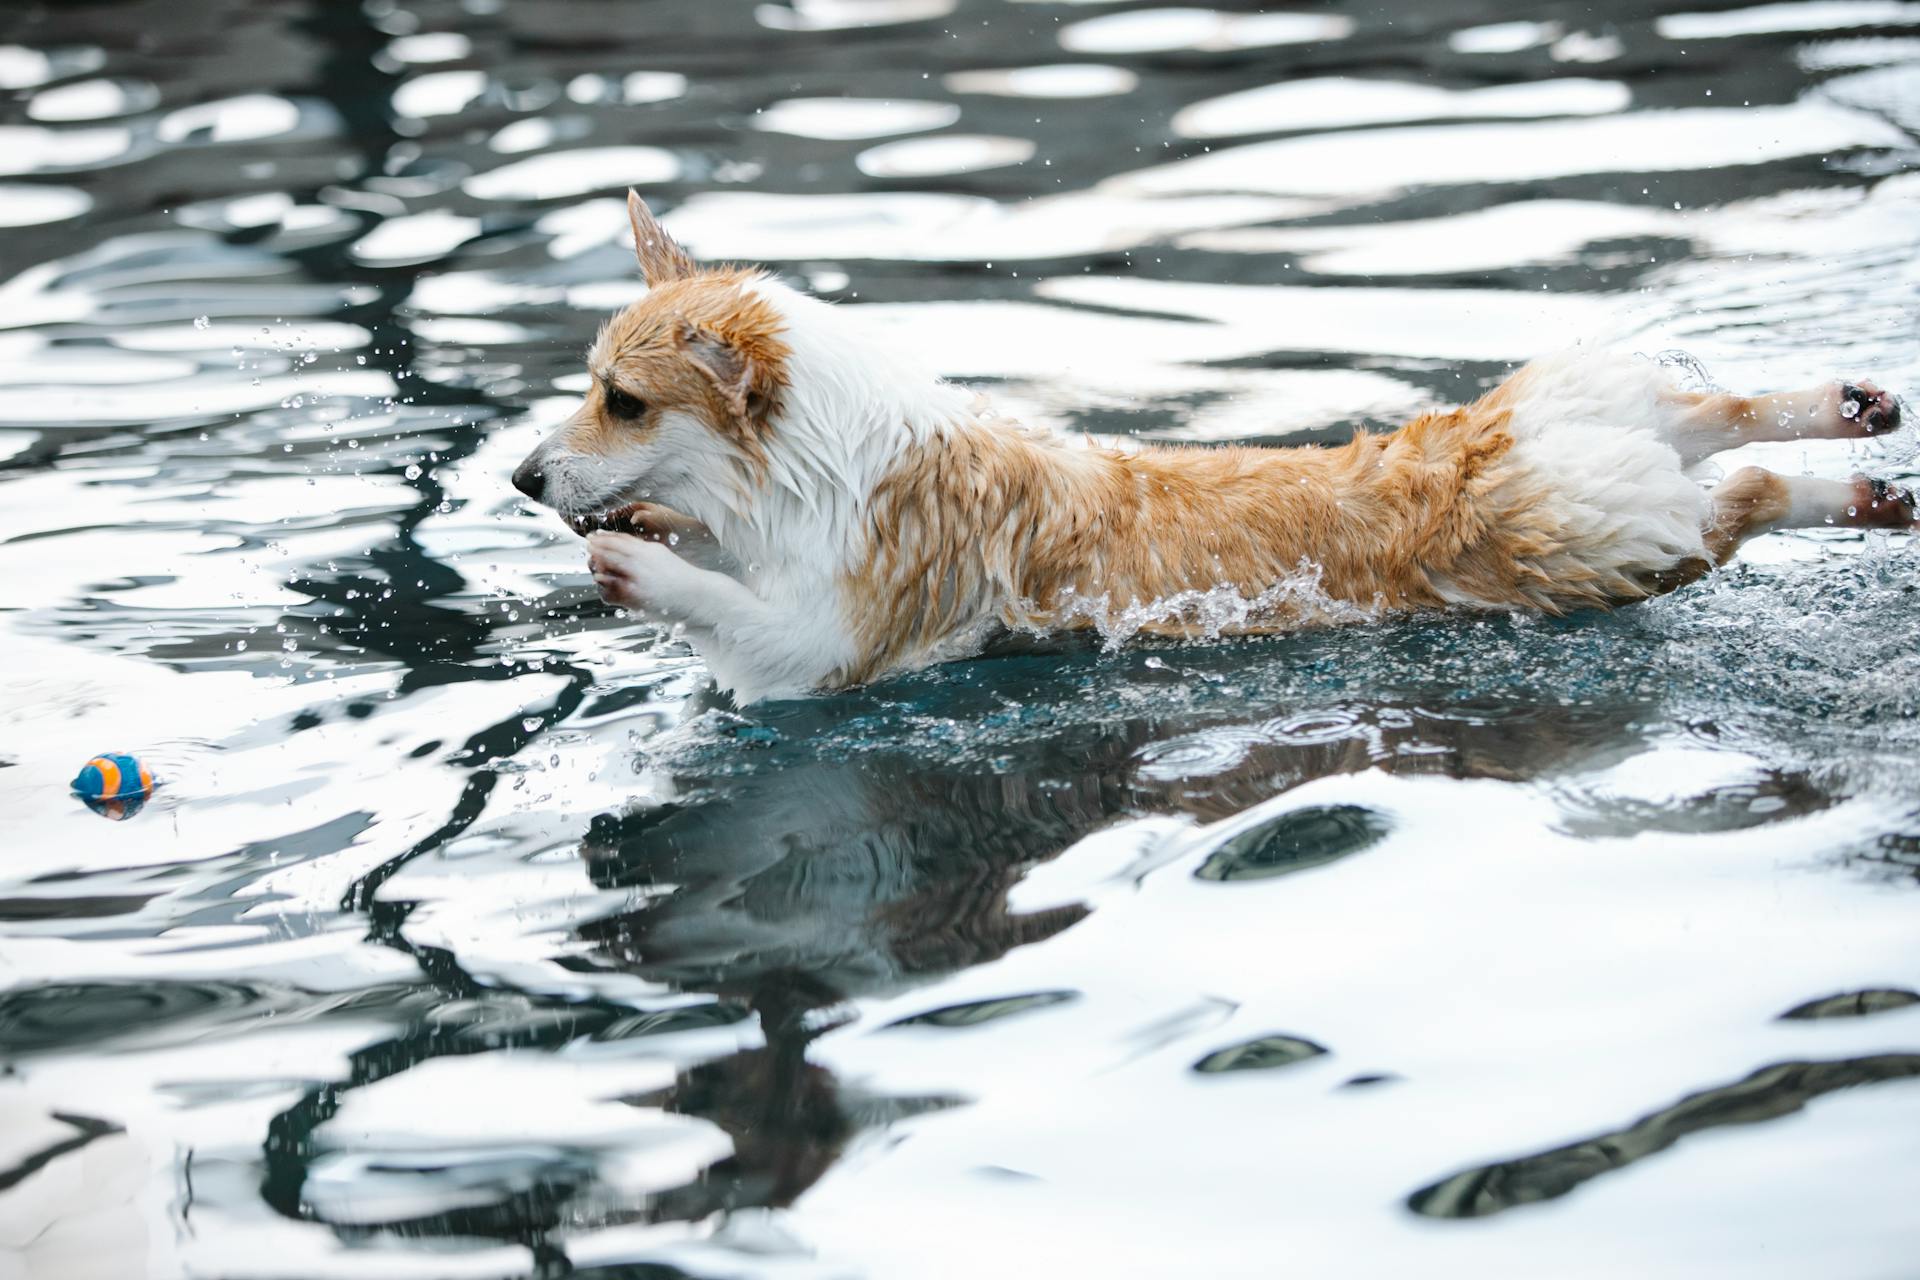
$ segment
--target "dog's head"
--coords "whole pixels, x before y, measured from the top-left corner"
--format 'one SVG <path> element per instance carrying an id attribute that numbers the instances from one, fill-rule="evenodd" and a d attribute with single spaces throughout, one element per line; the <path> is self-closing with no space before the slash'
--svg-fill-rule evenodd
<path id="1" fill-rule="evenodd" d="M 635 502 L 680 506 L 696 489 L 709 492 L 746 483 L 767 464 L 767 444 L 787 380 L 788 347 L 780 338 L 784 320 L 762 287 L 765 278 L 749 270 L 700 267 L 666 232 L 635 193 L 628 192 L 628 206 L 639 264 L 649 292 L 604 325 L 587 358 L 592 385 L 581 408 L 535 449 L 514 472 L 513 483 L 529 497 L 554 508 L 579 531 Z"/>

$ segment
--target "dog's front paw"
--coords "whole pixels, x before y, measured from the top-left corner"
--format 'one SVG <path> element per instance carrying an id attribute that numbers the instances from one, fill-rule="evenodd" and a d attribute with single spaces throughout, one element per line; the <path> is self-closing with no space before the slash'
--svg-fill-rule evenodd
<path id="1" fill-rule="evenodd" d="M 589 515 L 567 517 L 568 525 L 584 538 L 595 532 L 627 533 L 652 541 L 670 541 L 684 532 L 688 526 L 699 527 L 686 517 L 659 505 L 647 503 L 634 503 L 614 510 Z"/>
<path id="2" fill-rule="evenodd" d="M 674 615 L 671 603 L 674 594 L 671 579 L 680 562 L 664 545 L 628 534 L 598 531 L 588 535 L 589 567 L 604 602 L 618 607 L 661 616 Z"/>

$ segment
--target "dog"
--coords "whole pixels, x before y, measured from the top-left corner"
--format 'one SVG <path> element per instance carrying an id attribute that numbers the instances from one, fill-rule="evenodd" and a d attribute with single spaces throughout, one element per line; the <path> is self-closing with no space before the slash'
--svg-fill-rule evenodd
<path id="1" fill-rule="evenodd" d="M 646 294 L 603 326 L 587 357 L 593 385 L 581 407 L 513 472 L 514 486 L 586 535 L 593 578 L 606 602 L 681 628 L 737 702 L 829 691 L 975 652 L 997 628 L 1041 632 L 1098 627 L 1112 636 L 1253 634 L 1424 610 L 1565 612 L 1619 606 L 1672 590 L 1724 563 L 1745 539 L 1779 528 L 1914 528 L 1914 497 L 1864 475 L 1840 482 L 1743 467 L 1708 491 L 1688 473 L 1708 456 L 1749 442 L 1875 436 L 1899 427 L 1901 405 L 1866 380 L 1756 397 L 1680 389 L 1657 362 L 1619 352 L 1579 349 L 1528 364 L 1470 406 L 1425 414 L 1390 434 L 1359 433 L 1346 446 L 1109 449 L 1080 445 L 997 420 L 981 401 L 868 335 L 843 312 L 754 269 L 696 264 L 630 190 L 627 203 Z"/>

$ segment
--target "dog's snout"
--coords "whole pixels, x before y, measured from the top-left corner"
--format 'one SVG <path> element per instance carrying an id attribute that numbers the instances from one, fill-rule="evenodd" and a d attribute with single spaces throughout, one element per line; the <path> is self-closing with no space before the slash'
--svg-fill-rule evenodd
<path id="1" fill-rule="evenodd" d="M 534 501 L 542 501 L 546 483 L 546 476 L 536 457 L 530 456 L 517 467 L 512 476 L 512 482 L 517 489 Z"/>

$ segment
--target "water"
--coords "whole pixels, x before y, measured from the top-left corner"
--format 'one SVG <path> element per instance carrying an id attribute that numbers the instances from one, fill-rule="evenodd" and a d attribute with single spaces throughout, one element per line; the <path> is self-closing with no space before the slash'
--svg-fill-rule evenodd
<path id="1" fill-rule="evenodd" d="M 729 709 L 683 646 L 596 603 L 577 539 L 506 486 L 507 471 L 585 388 L 580 356 L 604 312 L 637 294 L 618 188 L 638 183 L 696 253 L 750 259 L 888 320 L 1012 414 L 1067 430 L 1177 441 L 1326 441 L 1478 392 L 1523 357 L 1595 332 L 1700 361 L 1698 378 L 1758 390 L 1849 374 L 1920 386 L 1920 6 L 1889 2 L 1536 8 L 1524 21 L 1467 0 L 1239 11 L 945 0 L 795 0 L 790 4 L 177 2 L 10 8 L 0 19 L 0 646 L 0 931 L 0 1270 L 38 1276 L 819 1276 L 1437 1274 L 1899 1276 L 1918 1248 L 1920 670 L 1911 543 L 1836 532 L 1763 538 L 1728 571 L 1657 603 L 1602 618 L 1398 621 L 1246 643 L 1003 652 L 833 698 Z M 80 762 L 113 747 L 141 752 L 165 783 L 141 812 L 108 822 L 65 794 Z M 1755 449 L 1775 468 L 1913 476 L 1911 431 L 1874 443 Z"/>

